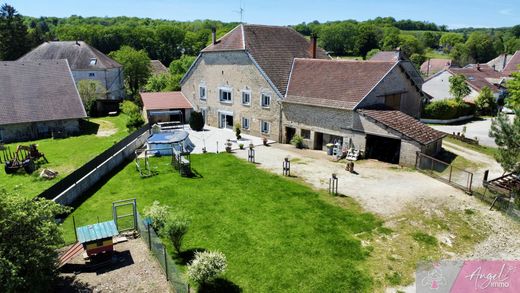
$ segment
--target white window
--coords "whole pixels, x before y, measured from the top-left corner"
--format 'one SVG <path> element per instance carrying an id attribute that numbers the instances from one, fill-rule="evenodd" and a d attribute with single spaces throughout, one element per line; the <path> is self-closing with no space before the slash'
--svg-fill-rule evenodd
<path id="1" fill-rule="evenodd" d="M 95 77 L 95 73 L 91 72 L 89 73 L 89 77 Z"/>
<path id="2" fill-rule="evenodd" d="M 220 88 L 219 91 L 219 98 L 220 102 L 227 103 L 232 103 L 232 93 L 231 89 L 227 88 Z"/>
<path id="3" fill-rule="evenodd" d="M 270 106 L 271 100 L 271 96 L 267 94 L 263 93 L 262 92 L 261 101 L 261 106 L 265 108 L 269 108 Z"/>
<path id="4" fill-rule="evenodd" d="M 206 87 L 204 86 L 199 86 L 199 98 L 202 100 L 206 100 Z"/>
<path id="5" fill-rule="evenodd" d="M 266 121 L 262 121 L 260 122 L 261 124 L 261 133 L 265 134 L 269 134 L 270 130 L 270 123 Z"/>
<path id="6" fill-rule="evenodd" d="M 249 129 L 250 127 L 250 122 L 249 118 L 243 117 L 242 118 L 242 128 L 245 129 Z"/>
<path id="7" fill-rule="evenodd" d="M 96 65 L 97 63 L 97 59 L 95 58 L 90 58 L 90 63 L 89 61 L 90 65 Z"/>
<path id="8" fill-rule="evenodd" d="M 242 104 L 245 105 L 250 105 L 251 101 L 251 91 L 244 90 L 243 92 L 242 90 Z"/>
<path id="9" fill-rule="evenodd" d="M 208 121 L 207 120 L 207 108 L 201 108 L 201 113 L 203 117 L 204 122 Z"/>

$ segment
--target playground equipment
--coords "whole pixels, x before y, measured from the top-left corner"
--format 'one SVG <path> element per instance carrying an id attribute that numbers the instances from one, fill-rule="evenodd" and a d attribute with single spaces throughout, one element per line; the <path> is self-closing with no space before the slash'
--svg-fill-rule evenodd
<path id="1" fill-rule="evenodd" d="M 31 174 L 35 171 L 36 167 L 36 162 L 41 159 L 48 163 L 48 161 L 43 153 L 39 152 L 36 144 L 31 144 L 28 146 L 22 145 L 18 145 L 15 151 L 16 152 L 12 152 L 8 146 L 3 148 L 3 153 L 2 157 L 5 164 L 5 172 L 8 174 L 12 174 L 23 168 L 27 174 Z"/>
<path id="2" fill-rule="evenodd" d="M 142 148 L 143 149 L 138 149 L 134 151 L 135 155 L 135 160 L 136 168 L 142 178 L 150 177 L 156 175 L 157 175 L 157 171 L 151 169 L 149 159 L 150 155 L 154 155 L 156 151 L 153 151 Z"/>

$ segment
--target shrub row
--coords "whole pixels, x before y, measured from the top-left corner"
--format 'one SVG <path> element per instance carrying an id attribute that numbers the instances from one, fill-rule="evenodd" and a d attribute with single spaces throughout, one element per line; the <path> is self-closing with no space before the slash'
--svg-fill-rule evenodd
<path id="1" fill-rule="evenodd" d="M 453 99 L 446 99 L 432 102 L 426 105 L 424 109 L 423 116 L 424 118 L 435 119 L 440 119 L 444 120 L 457 118 L 462 116 L 466 116 L 475 114 L 475 105 L 463 102 L 459 102 Z"/>

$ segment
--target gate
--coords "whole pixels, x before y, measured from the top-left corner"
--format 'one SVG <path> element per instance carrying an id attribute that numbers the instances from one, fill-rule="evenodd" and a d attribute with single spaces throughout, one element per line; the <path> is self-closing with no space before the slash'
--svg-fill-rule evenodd
<path id="1" fill-rule="evenodd" d="M 113 217 L 114 221 L 119 232 L 129 231 L 132 230 L 137 230 L 137 219 L 136 198 L 131 199 L 116 201 L 112 203 Z M 122 213 L 121 215 L 118 213 Z M 133 217 L 130 219 L 128 218 Z"/>
<path id="2" fill-rule="evenodd" d="M 472 189 L 473 173 L 463 169 L 455 167 L 448 163 L 442 161 L 433 157 L 417 152 L 416 163 L 415 165 L 416 169 L 430 176 L 440 180 L 449 184 L 464 191 L 469 194 L 472 194 Z"/>

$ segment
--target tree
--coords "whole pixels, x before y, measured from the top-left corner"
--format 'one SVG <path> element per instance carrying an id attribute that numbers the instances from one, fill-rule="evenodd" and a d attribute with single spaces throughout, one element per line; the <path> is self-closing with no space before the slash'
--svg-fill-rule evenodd
<path id="1" fill-rule="evenodd" d="M 185 235 L 188 231 L 190 223 L 188 219 L 178 216 L 173 216 L 166 221 L 165 229 L 167 236 L 171 242 L 178 255 L 181 251 L 182 241 Z"/>
<path id="2" fill-rule="evenodd" d="M 512 75 L 512 79 L 511 79 L 507 81 L 506 86 L 508 93 L 507 102 L 507 106 L 512 109 L 515 109 L 520 111 L 520 72 L 513 72 Z"/>
<path id="3" fill-rule="evenodd" d="M 371 50 L 367 53 L 366 58 L 368 60 L 370 59 L 375 55 L 380 52 L 382 51 L 379 49 L 373 49 Z"/>
<path id="4" fill-rule="evenodd" d="M 439 45 L 443 47 L 446 52 L 450 52 L 457 44 L 463 44 L 464 42 L 464 37 L 462 34 L 458 33 L 445 33 L 440 37 L 439 44 Z"/>
<path id="5" fill-rule="evenodd" d="M 468 48 L 470 56 L 477 62 L 487 62 L 496 56 L 496 52 L 495 50 L 493 41 L 490 35 L 484 32 L 479 32 L 477 31 L 470 34 L 466 43 L 466 47 Z"/>
<path id="6" fill-rule="evenodd" d="M 400 34 L 400 30 L 394 27 L 393 27 L 386 29 L 384 39 L 383 37 L 383 42 L 382 46 L 383 50 L 394 50 L 399 47 L 400 43 L 400 39 L 399 38 Z"/>
<path id="7" fill-rule="evenodd" d="M 160 73 L 162 74 L 151 75 L 148 80 L 145 86 L 144 85 L 144 90 L 148 92 L 156 92 L 171 91 L 175 91 L 180 89 L 179 81 L 169 73 Z"/>
<path id="8" fill-rule="evenodd" d="M 364 58 L 366 58 L 366 54 L 371 50 L 379 47 L 379 42 L 381 39 L 381 33 L 375 25 L 369 24 L 360 24 L 358 27 L 358 34 L 356 40 L 356 50 L 358 54 Z"/>
<path id="9" fill-rule="evenodd" d="M 114 60 L 123 65 L 123 69 L 125 82 L 129 88 L 132 97 L 136 97 L 139 91 L 145 84 L 151 73 L 150 59 L 144 50 L 136 50 L 128 46 L 123 46 L 122 48 L 109 54 Z"/>
<path id="10" fill-rule="evenodd" d="M 470 54 L 469 50 L 466 45 L 462 43 L 458 43 L 452 49 L 450 54 L 453 60 L 453 63 L 458 65 L 462 67 L 468 64 L 474 63 L 475 61 L 473 58 Z"/>
<path id="11" fill-rule="evenodd" d="M 419 69 L 423 62 L 424 63 L 426 61 L 426 57 L 425 56 L 420 54 L 415 53 L 410 56 L 410 60 L 415 66 L 415 67 Z"/>
<path id="12" fill-rule="evenodd" d="M 520 174 L 520 109 L 516 108 L 516 113 L 512 122 L 509 119 L 506 114 L 500 113 L 499 114 L 496 119 L 493 119 L 489 135 L 494 139 L 498 147 L 498 151 L 495 156 L 495 158 L 501 165 L 504 171 Z"/>
<path id="13" fill-rule="evenodd" d="M 476 98 L 475 103 L 478 112 L 482 115 L 494 115 L 497 105 L 495 97 L 494 97 L 492 92 L 489 87 L 485 86 L 486 87 L 483 87 L 478 97 Z"/>
<path id="14" fill-rule="evenodd" d="M 180 58 L 172 61 L 169 66 L 169 70 L 172 75 L 179 75 L 177 74 L 183 75 L 187 72 L 195 60 L 196 58 L 195 56 L 183 55 Z"/>
<path id="15" fill-rule="evenodd" d="M 464 75 L 460 74 L 455 74 L 457 75 L 454 75 L 449 78 L 450 87 L 449 91 L 451 95 L 452 94 L 456 101 L 461 102 L 463 101 L 463 98 L 471 93 L 471 91 L 467 83 L 466 82 L 466 78 Z"/>
<path id="16" fill-rule="evenodd" d="M 227 267 L 227 261 L 225 255 L 220 252 L 196 252 L 194 260 L 188 265 L 187 270 L 187 275 L 190 280 L 194 282 L 200 286 L 204 285 L 213 280 L 219 275 L 225 271 Z"/>
<path id="17" fill-rule="evenodd" d="M 195 111 L 191 113 L 189 121 L 189 124 L 192 130 L 198 131 L 202 131 L 205 123 L 204 118 L 201 112 L 197 112 Z"/>
<path id="18" fill-rule="evenodd" d="M 18 195 L 8 194 L 4 191 L 0 191 L 0 248 L 0 292 L 52 292 L 52 282 L 57 275 L 57 269 L 56 265 L 58 256 L 57 249 L 64 244 L 60 230 L 55 220 L 56 216 L 70 211 L 70 209 L 45 199 L 31 199 Z"/>
<path id="19" fill-rule="evenodd" d="M 419 38 L 421 42 L 423 47 L 428 48 L 436 49 L 439 45 L 440 35 L 440 33 L 436 33 L 428 31 L 422 33 Z"/>
<path id="20" fill-rule="evenodd" d="M 0 7 L 0 60 L 16 60 L 27 52 L 29 48 L 28 45 L 29 42 L 27 34 L 27 27 L 23 22 L 22 16 L 11 6 L 7 4 L 5 4 Z"/>
<path id="21" fill-rule="evenodd" d="M 411 35 L 400 34 L 399 38 L 400 46 L 401 51 L 407 55 L 408 56 L 410 56 L 415 53 L 420 54 L 422 54 L 423 50 L 422 46 L 417 38 Z"/>
<path id="22" fill-rule="evenodd" d="M 319 39 L 320 45 L 326 50 L 340 56 L 353 53 L 354 47 L 355 42 L 357 34 L 357 26 L 352 23 L 342 22 L 340 23 L 335 23 L 329 24 L 323 27 L 320 31 Z"/>
<path id="23" fill-rule="evenodd" d="M 89 116 L 93 116 L 96 111 L 96 99 L 103 99 L 106 95 L 106 90 L 104 86 L 99 81 L 95 80 L 82 80 L 78 82 L 77 87 L 79 93 L 86 111 Z"/>
<path id="24" fill-rule="evenodd" d="M 138 106 L 134 103 L 128 100 L 125 100 L 120 106 L 120 108 L 121 112 L 127 115 L 126 127 L 130 130 L 133 130 L 138 128 L 144 124 L 144 120 L 140 112 L 140 110 Z"/>

